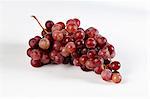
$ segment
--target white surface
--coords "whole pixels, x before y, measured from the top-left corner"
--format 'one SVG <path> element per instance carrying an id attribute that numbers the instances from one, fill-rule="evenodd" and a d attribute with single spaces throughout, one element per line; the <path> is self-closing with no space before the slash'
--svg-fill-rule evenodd
<path id="1" fill-rule="evenodd" d="M 148 20 L 149 12 L 144 3 L 137 3 L 137 7 L 135 2 L 135 4 L 117 2 L 116 3 L 108 2 L 91 2 L 87 1 L 83 2 L 44 2 L 1 2 L 0 5 L 0 71 L 0 82 L 1 86 L 0 91 L 0 95 L 4 97 L 11 97 L 18 96 L 25 97 L 25 96 L 29 97 L 33 96 L 34 97 L 63 97 L 61 96 L 70 97 L 100 97 L 104 96 L 109 97 L 128 97 L 132 96 L 141 97 L 147 97 L 148 93 L 148 37 Z M 99 29 L 100 33 L 106 37 L 110 43 L 111 43 L 115 46 L 117 53 L 115 59 L 120 61 L 122 65 L 120 71 L 123 77 L 123 80 L 121 84 L 108 83 L 102 80 L 100 76 L 93 73 L 92 72 L 88 73 L 81 71 L 80 68 L 74 67 L 67 65 L 49 65 L 39 68 L 35 68 L 31 67 L 30 62 L 30 58 L 28 58 L 26 54 L 26 50 L 28 47 L 28 40 L 36 35 L 40 35 L 41 29 L 34 20 L 29 16 L 36 15 L 43 24 L 46 20 L 50 19 L 56 22 L 61 21 L 59 20 L 65 21 L 70 18 L 78 17 L 81 21 L 81 27 L 86 28 L 93 26 Z"/>

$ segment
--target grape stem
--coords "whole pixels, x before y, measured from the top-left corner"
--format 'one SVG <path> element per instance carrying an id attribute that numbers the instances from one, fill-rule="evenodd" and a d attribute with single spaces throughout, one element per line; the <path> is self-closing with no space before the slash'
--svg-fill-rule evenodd
<path id="1" fill-rule="evenodd" d="M 45 32 L 48 34 L 48 31 L 45 30 L 39 21 L 36 17 L 37 16 L 32 15 L 31 17 L 32 17 L 37 21 L 40 26 L 44 31 Z"/>

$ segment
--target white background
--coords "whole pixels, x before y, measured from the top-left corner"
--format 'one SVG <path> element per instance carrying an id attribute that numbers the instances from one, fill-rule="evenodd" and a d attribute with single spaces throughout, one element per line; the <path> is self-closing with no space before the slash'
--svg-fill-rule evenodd
<path id="1" fill-rule="evenodd" d="M 148 59 L 148 48 L 149 28 L 150 24 L 149 23 L 150 11 L 148 7 L 148 2 L 143 1 L 123 2 L 120 1 L 116 2 L 82 1 L 60 1 L 51 2 L 45 1 L 36 1 L 31 1 L 23 2 L 15 1 L 11 2 L 11 1 L 0 2 L 0 96 L 5 97 L 112 97 L 110 98 L 117 97 L 139 97 L 144 98 L 148 97 L 148 65 L 150 65 Z M 80 68 L 67 65 L 50 65 L 44 66 L 40 68 L 35 68 L 31 67 L 30 62 L 30 58 L 27 57 L 26 52 L 28 46 L 28 40 L 36 35 L 40 35 L 41 29 L 35 21 L 29 16 L 36 15 L 42 23 L 44 25 L 45 20 L 52 20 L 55 22 L 62 21 L 64 22 L 68 20 L 66 19 L 78 17 L 81 21 L 81 26 L 85 29 L 91 26 L 96 27 L 102 35 L 106 37 L 110 43 L 114 45 L 116 50 L 117 54 L 114 60 L 119 60 L 122 65 L 120 71 L 124 80 L 119 84 L 115 84 L 106 82 L 101 79 L 100 75 L 97 75 L 91 72 L 84 72 L 80 70 Z"/>

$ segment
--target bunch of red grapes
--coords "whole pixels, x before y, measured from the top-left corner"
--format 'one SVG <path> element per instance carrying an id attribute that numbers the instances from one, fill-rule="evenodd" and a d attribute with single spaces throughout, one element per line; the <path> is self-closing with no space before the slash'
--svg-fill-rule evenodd
<path id="1" fill-rule="evenodd" d="M 31 59 L 31 65 L 34 67 L 40 67 L 47 64 L 70 64 L 79 67 L 84 71 L 88 72 L 93 70 L 96 74 L 101 75 L 102 79 L 106 81 L 111 81 L 115 83 L 119 83 L 120 82 L 122 78 L 118 70 L 121 66 L 120 62 L 116 61 L 112 61 L 112 59 L 115 55 L 115 51 L 114 46 L 107 42 L 107 40 L 104 36 L 100 35 L 98 30 L 96 28 L 92 27 L 89 28 L 85 30 L 84 29 L 80 27 L 80 20 L 76 18 L 72 19 L 70 19 L 64 24 L 63 22 L 59 22 L 55 24 L 54 23 L 53 21 L 49 20 L 45 23 L 45 28 L 43 27 L 35 16 L 31 16 L 39 23 L 42 29 L 41 36 L 43 37 L 37 36 L 29 40 L 29 44 L 30 48 L 27 51 L 27 55 L 32 58 Z"/>

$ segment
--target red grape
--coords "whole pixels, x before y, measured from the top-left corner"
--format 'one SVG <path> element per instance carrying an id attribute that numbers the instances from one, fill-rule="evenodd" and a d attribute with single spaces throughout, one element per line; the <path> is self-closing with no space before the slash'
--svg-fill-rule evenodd
<path id="1" fill-rule="evenodd" d="M 73 61 L 73 64 L 76 66 L 81 66 L 80 61 L 79 63 L 79 58 L 75 58 Z"/>
<path id="2" fill-rule="evenodd" d="M 91 69 L 89 70 L 94 70 L 95 66 L 96 67 L 93 60 L 92 59 L 88 59 L 85 64 L 86 68 Z"/>
<path id="3" fill-rule="evenodd" d="M 31 53 L 30 55 L 33 60 L 40 60 L 42 55 L 41 51 L 38 49 L 33 49 L 32 51 L 32 55 Z"/>
<path id="4" fill-rule="evenodd" d="M 30 48 L 27 50 L 27 54 L 30 58 L 31 57 L 32 51 L 34 49 Z"/>
<path id="5" fill-rule="evenodd" d="M 58 30 L 55 30 L 52 34 L 53 39 L 57 41 L 59 41 L 63 40 L 63 36 L 64 37 L 62 32 Z"/>
<path id="6" fill-rule="evenodd" d="M 35 60 L 31 59 L 31 65 L 34 67 L 41 67 L 42 65 L 40 60 Z"/>
<path id="7" fill-rule="evenodd" d="M 66 28 L 67 31 L 72 34 L 76 32 L 78 27 L 77 26 L 76 24 L 68 24 Z"/>
<path id="8" fill-rule="evenodd" d="M 47 29 L 51 31 L 52 26 L 54 25 L 53 21 L 49 20 L 45 23 L 45 26 Z"/>
<path id="9" fill-rule="evenodd" d="M 90 58 L 94 58 L 96 55 L 97 54 L 95 50 L 93 48 L 91 51 L 90 49 L 87 53 L 87 57 Z"/>
<path id="10" fill-rule="evenodd" d="M 111 66 L 111 69 L 116 70 L 118 70 L 119 69 L 121 65 L 120 62 L 116 61 L 113 61 L 110 66 Z"/>
<path id="11" fill-rule="evenodd" d="M 50 46 L 50 41 L 46 38 L 42 38 L 39 42 L 39 46 L 41 49 L 45 49 L 44 50 L 49 48 Z"/>
<path id="12" fill-rule="evenodd" d="M 76 18 L 72 19 L 75 21 L 78 27 L 80 26 L 80 20 Z"/>
<path id="13" fill-rule="evenodd" d="M 95 42 L 94 38 L 88 38 L 85 43 L 87 48 L 95 48 L 96 44 L 96 40 Z"/>
<path id="14" fill-rule="evenodd" d="M 88 36 L 88 37 L 93 38 L 95 38 L 93 37 L 99 33 L 98 30 L 93 27 L 88 28 L 85 32 Z"/>
<path id="15" fill-rule="evenodd" d="M 76 47 L 74 42 L 68 42 L 65 47 L 68 52 L 71 53 L 75 52 L 76 51 Z"/>
<path id="16" fill-rule="evenodd" d="M 29 46 L 32 48 L 37 48 L 38 46 L 38 41 L 34 38 L 33 38 L 29 40 Z"/>
<path id="17" fill-rule="evenodd" d="M 105 69 L 101 72 L 101 76 L 103 80 L 107 81 L 111 80 L 112 73 L 111 70 L 107 69 Z"/>
<path id="18" fill-rule="evenodd" d="M 55 23 L 61 25 L 62 29 L 66 28 L 65 27 L 65 24 L 62 22 L 57 22 L 59 23 Z"/>
<path id="19" fill-rule="evenodd" d="M 80 39 L 84 39 L 85 38 L 85 34 L 83 30 L 77 30 L 74 34 L 74 38 L 75 40 Z"/>
<path id="20" fill-rule="evenodd" d="M 47 64 L 51 61 L 50 60 L 48 53 L 43 53 L 41 60 L 41 63 L 46 64 Z"/>

